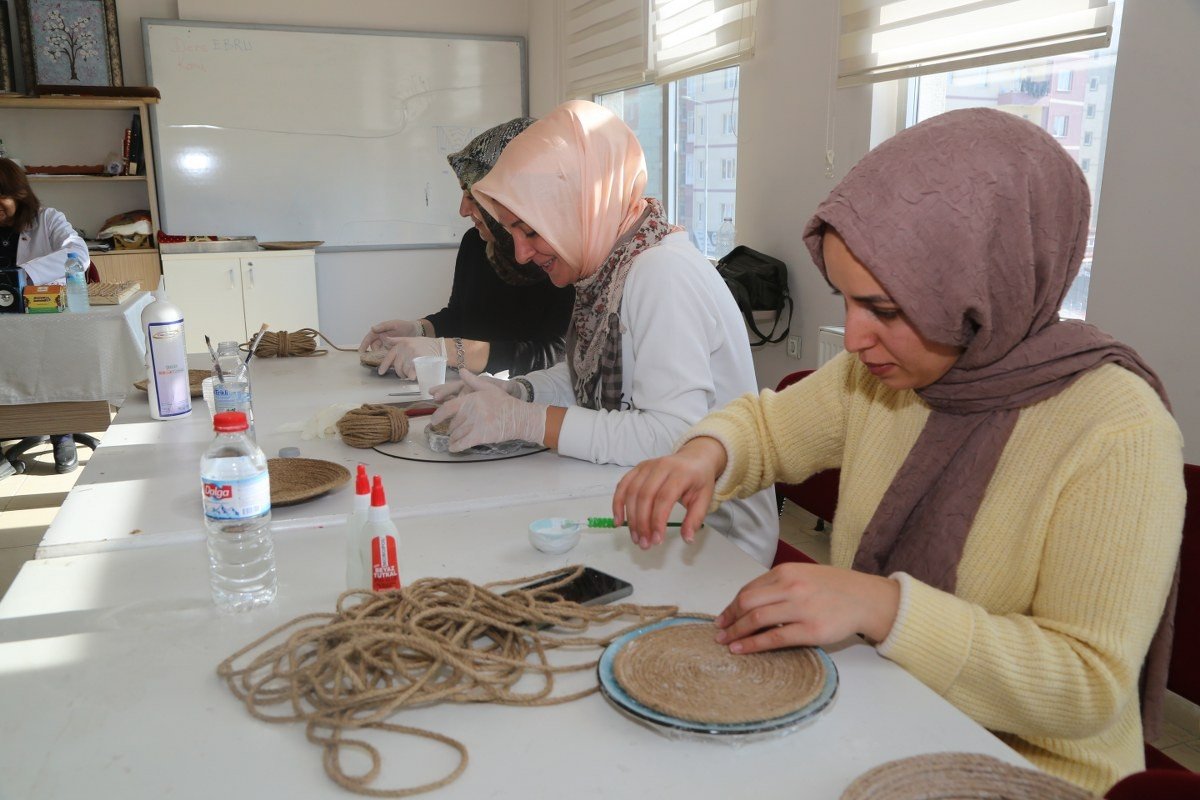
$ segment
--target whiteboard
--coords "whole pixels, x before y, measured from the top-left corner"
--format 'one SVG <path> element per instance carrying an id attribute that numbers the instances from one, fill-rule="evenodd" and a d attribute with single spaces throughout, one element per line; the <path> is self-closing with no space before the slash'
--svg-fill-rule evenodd
<path id="1" fill-rule="evenodd" d="M 162 100 L 151 108 L 155 166 L 162 228 L 168 234 L 257 236 L 260 241 L 325 241 L 324 250 L 380 249 L 455 245 L 470 223 L 457 215 L 461 189 L 445 158 L 483 130 L 528 112 L 523 37 L 477 36 L 142 19 L 148 82 L 159 89 Z"/>

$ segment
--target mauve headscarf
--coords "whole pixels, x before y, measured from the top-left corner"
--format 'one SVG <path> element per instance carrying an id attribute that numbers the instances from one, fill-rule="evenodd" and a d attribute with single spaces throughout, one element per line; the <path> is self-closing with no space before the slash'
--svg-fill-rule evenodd
<path id="1" fill-rule="evenodd" d="M 581 270 L 567 341 L 567 359 L 576 401 L 585 408 L 619 409 L 623 373 L 619 314 L 624 284 L 636 256 L 678 228 L 666 222 L 659 202 L 642 197 L 648 174 L 643 151 L 633 131 L 611 111 L 590 101 L 574 100 L 562 104 L 524 132 L 507 147 L 490 173 L 473 187 L 473 194 L 484 209 L 495 216 L 497 203 L 505 207 L 539 234 L 565 262 Z"/>
<path id="2" fill-rule="evenodd" d="M 1017 116 L 986 108 L 948 112 L 905 130 L 867 154 L 821 204 L 805 228 L 803 239 L 823 274 L 822 236 L 827 227 L 834 229 L 927 340 L 965 349 L 949 372 L 933 384 L 915 391 L 932 408 L 928 421 L 867 525 L 852 568 L 879 575 L 902 571 L 945 591 L 953 592 L 964 544 L 999 458 L 1023 408 L 1057 394 L 1090 369 L 1113 362 L 1143 377 L 1168 404 L 1161 381 L 1133 350 L 1087 323 L 1059 319 L 1058 310 L 1082 262 L 1088 236 L 1090 193 L 1082 171 L 1051 135 Z M 1174 589 L 1146 662 L 1144 722 L 1153 731 L 1167 671 Z"/>

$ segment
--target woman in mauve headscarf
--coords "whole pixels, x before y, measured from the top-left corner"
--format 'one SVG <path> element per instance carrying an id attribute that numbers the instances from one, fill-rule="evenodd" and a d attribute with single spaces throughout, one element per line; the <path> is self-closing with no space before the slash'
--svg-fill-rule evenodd
<path id="1" fill-rule="evenodd" d="M 564 104 L 516 138 L 505 150 L 493 170 L 472 188 L 478 203 L 513 235 L 517 261 L 538 266 L 556 286 L 574 285 L 577 295 L 567 338 L 567 362 L 506 383 L 472 375 L 434 391 L 434 398 L 447 401 L 433 417 L 434 424 L 450 419 L 451 450 L 515 439 L 543 443 L 564 455 L 594 462 L 627 465 L 670 452 L 680 435 L 712 409 L 757 388 L 746 329 L 730 291 L 708 261 L 695 249 L 682 229 L 668 223 L 658 200 L 642 197 L 647 175 L 644 155 L 633 131 L 607 109 L 585 100 Z M 757 560 L 769 565 L 777 546 L 778 522 L 771 491 L 729 503 L 705 521 Z"/>
<path id="2" fill-rule="evenodd" d="M 831 534 L 831 565 L 782 564 L 744 587 L 717 620 L 716 640 L 744 653 L 793 645 L 825 645 L 857 633 L 1043 769 L 1100 794 L 1122 776 L 1143 769 L 1143 719 L 1139 705 L 1139 675 L 1146 674 L 1142 705 L 1150 721 L 1165 680 L 1162 622 L 1170 618 L 1184 507 L 1181 437 L 1157 377 L 1131 349 L 1083 322 L 1059 320 L 1058 309 L 1080 266 L 1086 245 L 1090 200 L 1084 176 L 1070 157 L 1044 130 L 996 109 L 948 112 L 902 132 L 864 157 L 821 205 L 805 230 L 805 241 L 818 268 L 846 303 L 845 352 L 785 391 L 736 401 L 695 426 L 675 455 L 638 465 L 617 487 L 613 513 L 641 543 L 661 536 L 667 509 L 679 499 L 688 507 L 683 536 L 709 505 L 781 482 L 796 483 L 825 468 L 841 467 L 839 502 Z"/>
<path id="3" fill-rule="evenodd" d="M 460 242 L 448 306 L 419 320 L 390 320 L 374 325 L 360 343 L 360 351 L 387 350 L 377 370 L 382 375 L 390 369 L 403 378 L 415 378 L 414 358 L 424 355 L 446 355 L 449 367 L 465 366 L 476 371 L 502 372 L 518 375 L 555 364 L 563 357 L 564 337 L 573 302 L 573 290 L 552 285 L 539 270 L 515 262 L 512 239 L 494 219 L 481 210 L 472 197 L 471 187 L 491 169 L 508 143 L 535 121 L 519 117 L 481 133 L 459 151 L 446 157 L 463 190 L 459 214 L 474 221 Z"/>

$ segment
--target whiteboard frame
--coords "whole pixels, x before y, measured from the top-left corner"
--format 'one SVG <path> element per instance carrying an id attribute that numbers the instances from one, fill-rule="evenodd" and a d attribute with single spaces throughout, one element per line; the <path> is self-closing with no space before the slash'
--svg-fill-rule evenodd
<path id="1" fill-rule="evenodd" d="M 154 85 L 150 52 L 149 31 L 151 26 L 249 30 L 266 30 L 288 32 L 407 37 L 411 38 L 496 41 L 516 43 L 519 52 L 522 115 L 529 117 L 529 75 L 527 43 L 525 37 L 514 35 L 467 34 L 379 29 L 298 26 L 269 24 L 221 22 L 198 20 L 142 18 L 141 25 L 144 60 L 148 85 Z M 352 245 L 320 246 L 316 252 L 331 252 L 451 249 L 458 249 L 459 242 L 437 242 L 429 243 Z M 166 197 L 162 183 L 165 175 L 160 160 L 159 128 L 155 108 L 151 106 L 151 130 L 157 191 L 159 197 Z M 164 216 L 160 207 L 159 212 L 160 220 Z"/>

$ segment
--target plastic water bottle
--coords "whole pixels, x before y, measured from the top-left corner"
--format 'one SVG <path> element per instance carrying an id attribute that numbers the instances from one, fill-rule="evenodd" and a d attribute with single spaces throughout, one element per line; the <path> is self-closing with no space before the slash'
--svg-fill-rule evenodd
<path id="1" fill-rule="evenodd" d="M 376 592 L 401 590 L 401 585 L 398 558 L 399 552 L 398 541 L 399 535 L 395 525 L 391 519 L 380 476 L 375 476 L 372 485 L 371 503 L 367 520 L 360 537 L 367 550 L 366 562 L 370 570 L 370 588 Z"/>
<path id="2" fill-rule="evenodd" d="M 714 255 L 719 260 L 729 253 L 735 245 L 735 230 L 732 218 L 726 216 L 716 232 L 714 239 L 715 251 Z"/>
<path id="3" fill-rule="evenodd" d="M 155 291 L 155 300 L 141 311 L 141 328 L 146 340 L 147 386 L 151 416 L 155 419 L 173 419 L 187 417 L 192 411 L 185 341 L 183 313 L 160 291 Z"/>
<path id="4" fill-rule="evenodd" d="M 269 604 L 276 596 L 277 582 L 271 531 L 270 483 L 265 455 L 246 434 L 247 422 L 242 412 L 223 412 L 215 415 L 213 421 L 216 436 L 201 460 L 202 499 L 206 523 L 212 597 L 219 610 L 227 612 L 241 612 Z"/>
<path id="5" fill-rule="evenodd" d="M 86 281 L 86 275 L 87 265 L 79 254 L 70 251 L 67 256 L 65 275 L 67 305 L 69 312 L 85 312 L 90 308 L 90 304 Z"/>
<path id="6" fill-rule="evenodd" d="M 369 511 L 371 498 L 371 488 L 365 465 L 360 464 L 357 469 L 356 484 L 356 493 L 353 499 L 352 510 L 347 520 L 345 545 L 346 551 L 346 589 L 366 588 L 371 586 L 370 572 L 367 567 L 369 548 L 364 546 L 361 539 Z"/>
<path id="7" fill-rule="evenodd" d="M 214 406 L 217 413 L 225 411 L 241 411 L 248 421 L 248 436 L 252 439 L 256 439 L 252 403 L 252 395 L 248 364 L 239 352 L 238 343 L 233 341 L 219 342 L 216 362 L 213 369 L 213 382 Z"/>

